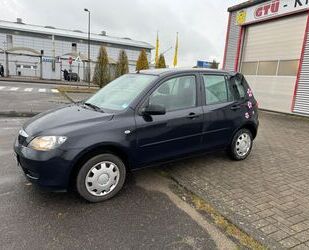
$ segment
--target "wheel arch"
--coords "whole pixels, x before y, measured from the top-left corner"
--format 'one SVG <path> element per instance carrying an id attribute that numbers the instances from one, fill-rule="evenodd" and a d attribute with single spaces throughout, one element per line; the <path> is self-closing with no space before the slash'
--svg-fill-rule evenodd
<path id="1" fill-rule="evenodd" d="M 241 129 L 248 129 L 251 133 L 253 137 L 253 139 L 255 139 L 257 135 L 257 127 L 254 123 L 250 122 L 251 123 L 247 123 L 240 127 L 236 130 L 234 131 L 232 139 L 236 133 Z"/>
<path id="2" fill-rule="evenodd" d="M 100 145 L 95 145 L 88 148 L 82 151 L 74 160 L 72 164 L 71 171 L 69 179 L 69 185 L 70 187 L 74 186 L 74 183 L 76 179 L 78 173 L 82 166 L 90 159 L 95 156 L 100 154 L 107 153 L 113 154 L 119 157 L 124 163 L 128 172 L 130 169 L 130 161 L 129 156 L 125 149 L 122 147 L 118 145 L 114 144 L 98 144 Z"/>

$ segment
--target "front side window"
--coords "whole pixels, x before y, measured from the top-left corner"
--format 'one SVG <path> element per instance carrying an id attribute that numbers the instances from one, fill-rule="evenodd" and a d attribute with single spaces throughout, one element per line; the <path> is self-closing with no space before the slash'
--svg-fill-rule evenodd
<path id="1" fill-rule="evenodd" d="M 228 86 L 224 75 L 203 75 L 203 78 L 206 95 L 206 104 L 208 105 L 222 103 L 233 101 L 235 99 L 233 93 L 232 95 L 232 91 L 231 86 Z"/>
<path id="2" fill-rule="evenodd" d="M 165 107 L 166 111 L 171 111 L 184 109 L 191 108 L 196 106 L 196 81 L 195 76 L 184 76 L 180 77 L 174 78 L 163 83 L 158 89 L 153 92 L 149 98 L 149 105 L 160 105 Z"/>
<path id="3" fill-rule="evenodd" d="M 153 75 L 133 74 L 128 74 L 114 80 L 104 87 L 92 97 L 85 102 L 98 107 L 104 110 L 104 109 L 120 111 L 126 109 L 139 94 L 153 81 L 158 77 Z"/>

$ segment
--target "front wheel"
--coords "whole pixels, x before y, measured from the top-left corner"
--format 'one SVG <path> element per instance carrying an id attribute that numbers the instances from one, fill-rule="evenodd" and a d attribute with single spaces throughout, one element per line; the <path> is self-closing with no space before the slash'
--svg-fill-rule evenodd
<path id="1" fill-rule="evenodd" d="M 240 161 L 246 159 L 249 155 L 251 151 L 252 147 L 253 141 L 252 133 L 247 129 L 240 129 L 234 136 L 231 144 L 229 149 L 229 153 L 232 159 Z"/>
<path id="2" fill-rule="evenodd" d="M 94 157 L 87 161 L 81 168 L 77 176 L 76 186 L 77 190 L 81 197 L 85 199 L 90 202 L 100 202 L 111 198 L 117 194 L 120 191 L 124 184 L 126 176 L 126 168 L 122 160 L 118 157 L 112 154 L 102 154 Z"/>

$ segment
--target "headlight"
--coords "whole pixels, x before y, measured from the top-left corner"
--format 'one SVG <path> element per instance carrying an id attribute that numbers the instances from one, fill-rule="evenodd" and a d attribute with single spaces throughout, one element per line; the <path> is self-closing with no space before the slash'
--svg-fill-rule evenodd
<path id="1" fill-rule="evenodd" d="M 54 149 L 58 147 L 66 141 L 67 137 L 63 136 L 41 136 L 34 138 L 29 144 L 28 146 L 33 149 L 41 151 L 48 151 Z"/>

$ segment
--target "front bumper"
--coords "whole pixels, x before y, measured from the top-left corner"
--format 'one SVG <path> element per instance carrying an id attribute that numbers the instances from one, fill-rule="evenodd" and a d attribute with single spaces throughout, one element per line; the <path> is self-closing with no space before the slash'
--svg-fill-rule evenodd
<path id="1" fill-rule="evenodd" d="M 55 190 L 64 190 L 68 189 L 70 176 L 72 166 L 71 165 L 72 159 L 70 159 L 68 152 L 59 149 L 55 149 L 47 152 L 33 150 L 18 143 L 17 139 L 14 145 L 14 152 L 15 150 L 18 165 L 20 165 L 28 180 L 44 188 Z"/>

